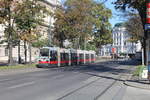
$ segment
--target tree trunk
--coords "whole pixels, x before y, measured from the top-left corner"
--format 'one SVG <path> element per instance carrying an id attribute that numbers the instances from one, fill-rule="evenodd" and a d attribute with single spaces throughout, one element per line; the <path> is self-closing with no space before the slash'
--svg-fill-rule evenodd
<path id="1" fill-rule="evenodd" d="M 63 44 L 63 40 L 60 40 L 60 47 L 63 48 L 64 47 Z"/>
<path id="2" fill-rule="evenodd" d="M 149 31 L 145 31 L 144 38 L 144 47 L 143 45 L 144 49 L 144 59 L 145 57 L 144 63 L 147 67 L 148 63 L 148 48 L 149 50 L 148 46 L 149 42 L 148 44 L 149 40 L 148 42 L 148 35 L 150 32 Z"/>
<path id="3" fill-rule="evenodd" d="M 78 46 L 77 49 L 80 49 L 80 36 L 78 39 L 77 46 Z"/>
<path id="4" fill-rule="evenodd" d="M 10 5 L 8 8 L 9 15 L 8 16 L 8 21 L 9 19 L 8 24 L 8 44 L 9 54 L 9 58 L 8 63 L 10 66 L 13 65 L 13 55 L 12 57 L 13 53 L 12 51 L 13 49 L 12 36 L 12 30 L 11 32 L 12 27 L 11 24 L 12 26 L 11 19 L 11 14 Z"/>
<path id="5" fill-rule="evenodd" d="M 19 64 L 23 63 L 21 62 L 20 49 L 20 40 L 18 43 L 18 64 Z"/>
<path id="6" fill-rule="evenodd" d="M 84 50 L 86 50 L 86 39 L 84 37 Z"/>
<path id="7" fill-rule="evenodd" d="M 29 64 L 33 63 L 32 62 L 32 55 L 31 48 L 32 50 L 31 46 L 31 43 L 29 43 Z"/>
<path id="8" fill-rule="evenodd" d="M 8 62 L 11 67 L 13 64 L 13 58 L 12 53 L 13 55 L 12 50 L 13 52 L 13 47 L 11 42 L 10 40 L 8 44 L 9 50 L 9 58 Z"/>
<path id="9" fill-rule="evenodd" d="M 24 41 L 24 49 L 25 61 L 25 65 L 27 62 L 27 50 L 26 41 Z"/>

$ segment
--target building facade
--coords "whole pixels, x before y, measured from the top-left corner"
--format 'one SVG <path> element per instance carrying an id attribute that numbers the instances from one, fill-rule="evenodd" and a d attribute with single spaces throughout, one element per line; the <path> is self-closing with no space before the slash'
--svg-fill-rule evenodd
<path id="1" fill-rule="evenodd" d="M 40 33 L 43 36 L 40 38 L 47 38 L 51 39 L 51 30 L 53 26 L 53 24 L 55 21 L 53 17 L 49 15 L 47 15 L 44 19 L 44 24 L 39 25 L 40 30 L 41 28 Z M 0 46 L 0 62 L 7 62 L 8 60 L 8 54 L 9 56 L 8 52 L 7 43 L 1 43 Z M 61 5 L 60 4 L 58 0 L 45 0 L 39 3 L 42 5 L 45 5 L 47 9 L 51 11 L 52 12 L 54 12 L 55 8 L 56 10 L 57 5 Z M 38 59 L 39 53 L 39 49 L 37 48 L 32 48 L 32 61 L 36 61 L 37 57 Z M 13 47 L 13 58 L 16 62 L 18 59 L 18 46 L 14 46 L 16 47 Z M 1 23 L 0 25 L 0 43 L 4 38 L 4 32 L 5 28 Z M 20 51 L 21 59 L 25 60 L 23 59 L 25 59 L 24 55 L 25 49 L 24 51 L 23 41 L 21 42 Z M 27 46 L 27 61 L 29 61 L 29 56 L 28 43 Z"/>
<path id="2" fill-rule="evenodd" d="M 123 25 L 117 25 L 113 28 L 112 35 L 113 41 L 112 48 L 115 48 L 115 52 L 117 55 L 126 54 L 135 54 L 136 52 L 136 47 L 137 49 L 136 44 L 137 43 L 131 42 L 129 42 L 129 40 L 131 37 L 130 33 L 129 35 L 126 29 Z"/>
<path id="3" fill-rule="evenodd" d="M 126 29 L 122 23 L 119 23 L 115 25 L 113 29 L 112 34 L 113 43 L 111 44 L 106 45 L 102 46 L 102 48 L 100 50 L 100 56 L 111 56 L 113 52 L 114 53 L 118 55 L 118 56 L 125 55 L 131 55 L 136 53 L 137 52 L 141 52 L 141 43 L 138 41 L 137 43 L 131 42 L 129 42 L 129 40 L 131 37 L 130 33 L 129 35 Z"/>
<path id="4" fill-rule="evenodd" d="M 112 44 L 106 44 L 108 45 L 104 45 L 100 48 L 99 52 L 99 56 L 105 56 L 106 57 L 111 56 L 111 54 Z"/>

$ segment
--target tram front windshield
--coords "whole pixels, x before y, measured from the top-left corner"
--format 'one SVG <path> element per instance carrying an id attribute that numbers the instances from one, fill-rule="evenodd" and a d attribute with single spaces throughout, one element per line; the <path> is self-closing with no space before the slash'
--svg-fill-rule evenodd
<path id="1" fill-rule="evenodd" d="M 48 57 L 49 55 L 49 49 L 43 48 L 45 49 L 40 49 L 40 56 L 44 56 Z"/>

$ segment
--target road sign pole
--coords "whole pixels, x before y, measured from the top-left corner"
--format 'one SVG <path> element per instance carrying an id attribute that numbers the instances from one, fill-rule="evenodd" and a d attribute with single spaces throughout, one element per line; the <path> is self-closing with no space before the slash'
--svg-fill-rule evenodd
<path id="1" fill-rule="evenodd" d="M 148 68 L 148 78 L 150 81 L 150 56 L 149 58 L 150 54 L 150 50 L 149 52 L 150 48 L 149 50 L 150 46 L 150 42 L 149 44 L 150 40 L 149 41 L 150 37 L 150 33 L 149 35 L 150 31 L 149 33 L 150 29 L 150 26 L 149 28 L 150 24 L 150 0 L 147 0 L 146 5 L 146 23 L 145 27 L 146 33 L 145 32 L 146 45 L 145 43 L 146 49 L 146 65 Z"/>

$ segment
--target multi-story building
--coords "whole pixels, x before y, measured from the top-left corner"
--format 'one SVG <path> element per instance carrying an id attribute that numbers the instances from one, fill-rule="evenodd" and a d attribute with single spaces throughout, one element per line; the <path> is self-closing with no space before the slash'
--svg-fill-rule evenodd
<path id="1" fill-rule="evenodd" d="M 51 32 L 53 25 L 53 24 L 55 21 L 54 17 L 48 15 L 48 16 L 45 17 L 44 20 L 45 21 L 44 24 L 43 24 L 40 26 L 42 30 L 42 32 L 41 32 L 43 36 L 42 35 L 43 38 L 47 37 L 51 40 L 52 37 L 50 36 L 52 35 Z M 48 8 L 46 9 L 48 9 L 53 13 L 57 6 L 61 4 L 60 3 L 59 0 L 45 0 L 40 3 L 44 5 Z"/>
<path id="2" fill-rule="evenodd" d="M 138 50 L 138 52 L 141 51 L 141 44 L 140 42 L 136 43 L 132 42 L 129 42 L 129 40 L 131 37 L 130 33 L 129 35 L 126 29 L 122 23 L 119 23 L 115 25 L 112 32 L 113 43 L 114 44 L 110 45 L 111 44 L 103 46 L 100 51 L 102 51 L 99 53 L 103 56 L 107 56 L 112 54 L 112 49 L 114 49 L 114 51 L 113 52 L 117 54 L 119 56 L 123 54 L 124 56 L 124 54 L 126 55 L 131 54 L 135 54 Z"/>
<path id="3" fill-rule="evenodd" d="M 41 28 L 41 33 L 40 33 L 42 36 L 42 38 L 47 38 L 51 39 L 51 30 L 53 26 L 54 21 L 55 21 L 53 17 L 49 15 L 47 15 L 44 19 L 44 24 L 39 25 L 40 30 Z M 56 10 L 57 5 L 60 5 L 59 0 L 45 0 L 41 2 L 41 0 L 39 3 L 46 6 L 46 8 L 52 12 L 54 12 L 55 8 Z M 8 52 L 7 43 L 3 43 L 1 44 L 0 45 L 0 62 L 7 61 L 8 61 Z M 32 48 L 32 60 L 35 60 L 38 56 L 39 52 L 38 54 L 39 50 L 36 48 Z M 4 32 L 5 28 L 1 23 L 0 28 L 0 41 L 4 39 Z M 16 61 L 18 58 L 18 48 L 17 46 L 13 48 L 13 57 Z M 25 52 L 23 45 L 23 43 L 21 43 L 21 49 L 20 47 L 21 51 L 20 49 L 21 57 L 23 59 L 25 59 L 24 54 L 24 50 Z M 27 58 L 30 58 L 29 57 L 29 51 L 27 51 Z M 29 59 L 28 59 L 27 59 L 28 62 Z"/>
<path id="4" fill-rule="evenodd" d="M 111 56 L 111 52 L 112 44 L 106 44 L 108 45 L 104 45 L 100 48 L 99 52 L 99 56 L 106 56 L 104 57 L 108 56 Z"/>
<path id="5" fill-rule="evenodd" d="M 115 48 L 116 48 L 116 52 L 118 55 L 123 54 L 135 54 L 136 52 L 136 50 L 137 46 L 135 42 L 129 42 L 129 40 L 131 37 L 130 33 L 129 35 L 126 29 L 122 23 L 119 23 L 118 25 L 117 23 L 113 29 L 112 35 L 113 39 L 113 43 L 112 47 Z"/>

